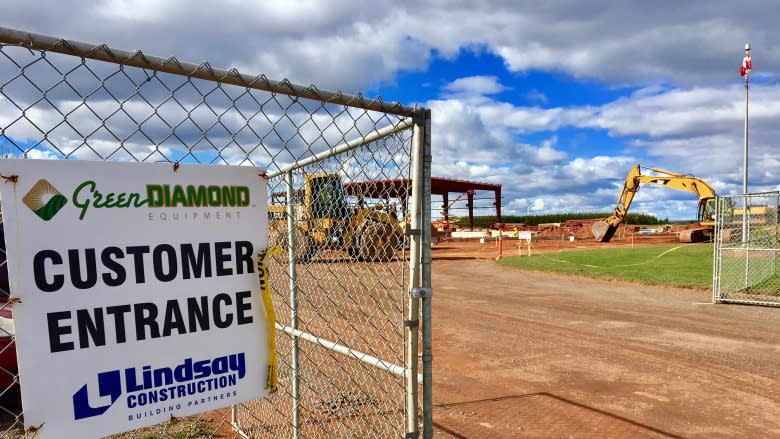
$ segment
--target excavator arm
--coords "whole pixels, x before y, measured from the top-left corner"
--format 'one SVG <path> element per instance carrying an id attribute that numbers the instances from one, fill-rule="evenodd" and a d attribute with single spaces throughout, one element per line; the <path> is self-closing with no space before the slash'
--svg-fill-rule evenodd
<path id="1" fill-rule="evenodd" d="M 642 184 L 650 184 L 693 193 L 699 198 L 699 221 L 707 221 L 706 210 L 716 196 L 715 190 L 706 182 L 696 177 L 656 168 L 645 168 L 654 174 L 642 175 L 642 166 L 636 165 L 629 172 L 613 213 L 610 217 L 604 220 L 594 223 L 592 230 L 593 234 L 597 241 L 608 242 L 617 230 L 620 224 L 624 221 L 636 193 Z M 687 238 L 681 237 L 682 241 Z"/>

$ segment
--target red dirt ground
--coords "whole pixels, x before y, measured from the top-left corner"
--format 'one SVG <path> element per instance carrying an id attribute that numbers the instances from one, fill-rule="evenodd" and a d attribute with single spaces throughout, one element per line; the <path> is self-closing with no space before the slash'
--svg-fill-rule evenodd
<path id="1" fill-rule="evenodd" d="M 653 287 L 615 281 L 610 282 L 512 269 L 495 264 L 496 248 L 494 242 L 442 242 L 433 248 L 434 421 L 436 438 L 687 438 L 780 437 L 780 308 L 711 304 L 711 291 Z M 587 241 L 535 241 L 533 252 L 564 250 L 582 247 L 631 245 L 629 238 L 604 244 Z M 634 245 L 645 245 L 661 241 L 674 242 L 674 237 L 635 238 Z M 504 241 L 505 254 L 517 251 L 516 241 Z"/>

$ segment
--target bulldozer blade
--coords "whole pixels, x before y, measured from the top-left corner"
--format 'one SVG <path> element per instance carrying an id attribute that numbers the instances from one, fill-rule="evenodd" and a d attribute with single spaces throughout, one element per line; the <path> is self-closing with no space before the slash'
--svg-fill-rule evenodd
<path id="1" fill-rule="evenodd" d="M 597 222 L 593 223 L 592 228 L 592 233 L 596 241 L 603 242 L 609 242 L 616 231 L 618 227 L 610 225 L 606 220 L 602 220 Z"/>
<path id="2" fill-rule="evenodd" d="M 689 243 L 706 242 L 712 240 L 713 230 L 710 228 L 697 228 L 693 229 L 688 229 L 680 232 L 678 238 L 680 242 Z"/>

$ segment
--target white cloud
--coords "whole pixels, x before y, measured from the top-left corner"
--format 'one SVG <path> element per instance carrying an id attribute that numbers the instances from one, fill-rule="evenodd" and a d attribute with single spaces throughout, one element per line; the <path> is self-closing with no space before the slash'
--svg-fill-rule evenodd
<path id="1" fill-rule="evenodd" d="M 436 101 L 435 109 L 458 109 L 452 114 L 469 115 L 470 123 L 456 123 L 453 119 L 441 124 L 442 131 L 457 126 L 450 136 L 436 137 L 434 157 L 467 157 L 481 163 L 512 163 L 510 169 L 494 167 L 493 175 L 499 175 L 509 188 L 504 190 L 511 196 L 558 193 L 564 190 L 582 192 L 608 181 L 621 186 L 629 168 L 637 163 L 694 175 L 707 181 L 721 194 L 741 193 L 744 113 L 744 90 L 740 85 L 722 88 L 711 87 L 677 88 L 648 88 L 600 106 L 541 108 L 517 106 L 506 102 L 484 100 L 478 103 L 452 100 Z M 775 159 L 780 129 L 775 122 L 780 116 L 780 88 L 761 84 L 751 86 L 750 169 L 751 190 L 771 190 L 777 186 L 776 179 L 780 174 L 780 160 Z M 613 151 L 611 155 L 578 155 L 558 147 L 558 136 L 552 135 L 538 146 L 520 142 L 525 134 L 554 132 L 563 128 L 584 129 L 608 132 L 611 136 L 624 139 L 628 146 L 622 151 Z M 619 186 L 600 195 L 598 206 L 611 206 L 618 193 Z M 473 151 L 474 145 L 480 145 L 478 154 Z M 641 197 L 636 206 L 643 206 Z M 677 197 L 665 193 L 662 197 Z M 463 145 L 464 138 L 471 140 Z"/>
<path id="2" fill-rule="evenodd" d="M 545 204 L 544 200 L 540 198 L 541 199 L 535 199 L 533 203 L 529 208 L 530 211 L 539 212 L 543 210 L 545 206 Z"/>
<path id="3" fill-rule="evenodd" d="M 171 17 L 174 12 L 185 13 L 180 8 L 188 3 L 180 0 L 168 0 L 164 1 L 152 0 L 103 0 L 95 5 L 96 13 L 105 19 L 112 20 L 126 20 L 138 22 L 155 23 L 161 24 L 167 19 Z"/>
<path id="4" fill-rule="evenodd" d="M 373 26 L 363 23 L 356 23 L 343 32 L 334 32 L 333 34 L 298 38 L 283 38 L 276 42 L 272 50 L 253 51 L 243 57 L 232 62 L 243 72 L 262 72 L 271 77 L 287 78 L 296 83 L 307 84 L 313 83 L 320 88 L 341 90 L 353 94 L 365 89 L 372 84 L 381 82 L 392 83 L 397 72 L 407 70 L 412 71 L 425 69 L 430 56 L 428 47 L 416 40 L 405 38 L 399 29 L 382 26 Z"/>
<path id="5" fill-rule="evenodd" d="M 525 162 L 530 166 L 546 166 L 559 163 L 566 159 L 569 155 L 565 152 L 554 148 L 557 141 L 557 137 L 553 137 L 543 142 L 540 146 L 535 146 L 523 144 L 516 146 L 513 160 L 517 160 Z"/>
<path id="6" fill-rule="evenodd" d="M 549 99 L 547 97 L 544 93 L 535 89 L 530 91 L 526 95 L 527 99 L 532 103 L 545 104 L 547 103 Z"/>
<path id="7" fill-rule="evenodd" d="M 435 154 L 446 161 L 466 159 L 473 162 L 484 163 L 493 163 L 508 159 L 513 145 L 512 136 L 504 127 L 482 117 L 480 107 L 456 100 L 438 100 L 427 103 L 436 117 L 432 119 L 432 143 L 436 147 Z"/>
<path id="8" fill-rule="evenodd" d="M 368 7 L 356 0 L 286 2 L 237 0 L 155 1 L 145 0 L 60 1 L 48 0 L 13 0 L 3 5 L 4 22 L 13 27 L 126 49 L 142 48 L 145 53 L 195 62 L 207 60 L 216 67 L 238 66 L 242 71 L 355 94 L 380 83 L 393 84 L 404 71 L 424 71 L 436 57 L 453 59 L 463 51 L 498 54 L 509 71 L 505 76 L 469 70 L 459 77 L 425 78 L 432 89 L 444 83 L 444 95 L 424 103 L 433 113 L 434 174 L 503 183 L 507 200 L 545 200 L 544 210 L 572 207 L 611 206 L 628 168 L 637 163 L 691 173 L 709 181 L 721 194 L 741 191 L 742 167 L 743 87 L 736 73 L 745 40 L 752 42 L 756 67 L 751 93 L 750 155 L 751 189 L 773 189 L 780 174 L 776 139 L 780 138 L 780 88 L 775 84 L 780 66 L 780 36 L 775 30 L 780 13 L 772 2 L 743 3 L 724 1 L 677 3 L 663 7 L 644 1 L 611 2 L 603 0 L 541 4 L 528 1 L 379 2 Z M 520 78 L 552 72 L 565 78 L 583 78 L 607 86 L 639 86 L 634 94 L 606 103 L 564 106 L 538 82 L 529 81 L 528 90 L 514 86 L 515 97 L 530 105 L 498 100 L 508 89 L 506 77 Z M 7 133 L 27 140 L 54 129 L 58 119 L 39 106 L 27 114 L 40 128 L 20 121 Z M 79 144 L 65 127 L 52 130 L 50 136 L 69 150 Z M 78 111 L 68 117 L 85 131 L 95 127 L 94 119 Z M 602 134 L 581 140 L 572 148 L 563 130 Z M 124 145 L 135 154 L 149 153 L 144 139 L 128 139 Z M 316 117 L 293 143 L 316 138 Z M 113 146 L 110 137 L 100 135 L 91 144 L 100 153 Z M 10 124 L 8 102 L 0 102 L 0 124 Z M 125 123 L 110 125 L 121 140 L 127 136 Z M 338 138 L 341 125 L 326 129 L 327 142 Z M 166 129 L 160 121 L 149 121 L 150 132 Z M 242 122 L 227 115 L 221 121 L 231 127 Z M 663 212 L 662 194 L 652 211 Z M 142 114 L 128 104 L 128 114 Z M 668 209 L 687 209 L 687 202 Z"/>
<path id="9" fill-rule="evenodd" d="M 496 94 L 503 92 L 506 88 L 500 83 L 497 77 L 493 76 L 471 76 L 457 79 L 450 83 L 446 84 L 443 88 L 445 95 L 450 97 L 465 96 L 471 96 L 476 95 L 478 96 Z"/>
<path id="10" fill-rule="evenodd" d="M 599 107 L 574 107 L 543 109 L 514 106 L 508 103 L 486 100 L 479 103 L 451 100 L 435 101 L 435 115 L 445 116 L 440 129 L 447 132 L 441 136 L 434 131 L 434 159 L 436 164 L 450 157 L 467 157 L 470 162 L 493 165 L 490 170 L 482 168 L 478 174 L 442 166 L 435 166 L 436 175 L 472 175 L 502 183 L 508 200 L 526 200 L 541 196 L 547 201 L 546 209 L 556 209 L 556 204 L 549 199 L 565 199 L 567 194 L 580 194 L 576 199 L 568 198 L 568 208 L 576 206 L 583 210 L 609 210 L 613 207 L 628 170 L 637 163 L 695 175 L 707 181 L 722 194 L 739 192 L 741 186 L 742 124 L 740 108 L 732 102 L 733 90 L 712 88 L 674 89 L 643 90 Z M 780 174 L 780 160 L 773 159 L 774 139 L 779 133 L 773 122 L 779 115 L 775 104 L 777 88 L 759 85 L 754 88 L 755 94 L 764 94 L 754 102 L 752 129 L 764 131 L 752 137 L 752 188 L 775 188 L 773 177 Z M 558 137 L 554 135 L 536 146 L 520 142 L 517 133 L 553 132 L 568 127 L 601 130 L 626 139 L 631 146 L 623 152 L 610 155 L 578 156 L 557 147 Z M 688 218 L 695 217 L 696 202 L 676 201 L 688 194 L 672 194 L 662 190 L 651 210 L 664 216 Z M 644 190 L 637 198 L 632 210 L 650 211 Z M 523 117 L 529 114 L 544 115 L 540 118 Z M 510 166 L 496 167 L 496 163 L 509 163 Z M 504 119 L 496 118 L 496 114 L 504 114 Z M 446 116 L 456 114 L 451 121 Z M 669 209 L 662 208 L 667 201 Z"/>
<path id="11" fill-rule="evenodd" d="M 143 0 L 104 0 L 98 3 L 76 0 L 65 2 L 50 0 L 13 0 L 4 7 L 5 22 L 18 28 L 128 49 L 143 48 L 147 53 L 198 62 L 207 59 L 217 66 L 239 65 L 253 72 L 293 78 L 304 83 L 314 83 L 324 88 L 337 86 L 345 91 L 359 91 L 378 81 L 392 81 L 399 70 L 425 68 L 433 52 L 447 59 L 465 49 L 500 54 L 509 69 L 521 73 L 531 71 L 559 71 L 575 77 L 596 78 L 615 84 L 681 83 L 696 84 L 734 80 L 745 40 L 753 44 L 757 75 L 780 68 L 780 35 L 773 31 L 780 14 L 771 2 L 756 2 L 749 7 L 730 1 L 676 3 L 660 8 L 651 2 L 635 1 L 616 2 L 554 3 L 540 7 L 534 1 L 509 2 L 498 0 L 486 2 L 379 2 L 368 8 L 359 0 L 343 0 L 292 2 L 234 0 L 160 1 Z"/>
<path id="12" fill-rule="evenodd" d="M 54 160 L 60 158 L 51 152 L 47 150 L 43 150 L 33 149 L 28 152 L 27 157 L 31 159 L 48 160 Z"/>

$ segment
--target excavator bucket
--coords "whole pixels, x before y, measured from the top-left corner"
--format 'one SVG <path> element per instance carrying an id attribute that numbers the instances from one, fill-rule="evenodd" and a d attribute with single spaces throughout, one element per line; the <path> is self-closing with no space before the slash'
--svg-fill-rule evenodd
<path id="1" fill-rule="evenodd" d="M 608 221 L 602 220 L 597 222 L 593 223 L 592 228 L 592 233 L 596 241 L 603 242 L 609 242 L 619 226 L 614 226 L 610 225 Z"/>

